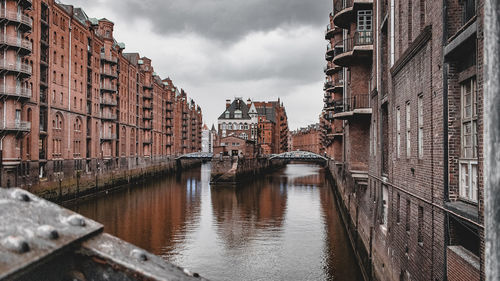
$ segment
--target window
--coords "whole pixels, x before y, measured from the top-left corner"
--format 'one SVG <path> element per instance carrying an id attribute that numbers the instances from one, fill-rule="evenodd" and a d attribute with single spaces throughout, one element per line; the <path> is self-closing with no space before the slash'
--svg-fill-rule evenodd
<path id="1" fill-rule="evenodd" d="M 370 10 L 360 10 L 359 12 L 358 10 L 357 27 L 358 37 L 356 38 L 355 36 L 355 44 L 367 44 L 372 43 L 372 11 Z"/>
<path id="2" fill-rule="evenodd" d="M 234 118 L 241 119 L 242 117 L 242 111 L 240 110 L 236 110 L 234 113 Z"/>
<path id="3" fill-rule="evenodd" d="M 388 189 L 386 185 L 382 185 L 382 206 L 381 223 L 385 230 L 387 228 L 388 220 Z"/>
<path id="4" fill-rule="evenodd" d="M 226 111 L 225 113 L 225 117 L 227 120 L 230 116 L 230 115 L 229 111 Z"/>
<path id="5" fill-rule="evenodd" d="M 423 158 L 423 131 L 424 127 L 423 120 L 423 95 L 419 95 L 418 98 L 418 146 L 418 156 L 420 159 Z"/>
<path id="6" fill-rule="evenodd" d="M 400 156 L 401 144 L 401 118 L 400 109 L 398 106 L 396 113 L 396 119 L 397 137 L 397 158 L 401 157 Z"/>
<path id="7" fill-rule="evenodd" d="M 397 208 L 396 221 L 398 223 L 400 223 L 400 219 L 401 205 L 401 196 L 398 192 L 397 197 L 397 201 L 396 205 L 398 209 Z"/>
<path id="8" fill-rule="evenodd" d="M 406 150 L 406 156 L 408 159 L 411 155 L 411 111 L 410 104 L 411 103 L 407 102 L 406 107 Z"/>
<path id="9" fill-rule="evenodd" d="M 406 231 L 409 232 L 410 230 L 410 224 L 411 208 L 411 204 L 410 200 L 407 200 L 406 205 Z"/>
<path id="10" fill-rule="evenodd" d="M 477 160 L 478 154 L 477 113 L 476 78 L 472 78 L 461 84 L 461 157 L 459 163 L 460 183 L 459 194 L 461 198 L 474 202 L 478 201 L 477 193 L 478 168 L 478 164 Z"/>
<path id="11" fill-rule="evenodd" d="M 424 216 L 424 210 L 422 206 L 419 206 L 418 209 L 418 230 L 417 235 L 418 243 L 423 243 L 423 234 Z"/>
<path id="12" fill-rule="evenodd" d="M 361 32 L 362 31 L 372 31 L 372 11 L 370 10 L 360 10 L 359 12 L 358 10 L 357 26 L 357 30 Z"/>

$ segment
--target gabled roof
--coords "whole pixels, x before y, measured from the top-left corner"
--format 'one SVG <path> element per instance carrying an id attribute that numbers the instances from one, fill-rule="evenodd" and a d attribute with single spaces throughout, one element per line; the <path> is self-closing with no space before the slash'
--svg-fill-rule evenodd
<path id="1" fill-rule="evenodd" d="M 247 120 L 251 119 L 250 115 L 248 113 L 249 108 L 248 108 L 247 104 L 242 100 L 244 99 L 236 98 L 226 110 L 220 115 L 218 119 L 233 119 L 240 120 L 242 119 Z M 237 110 L 240 110 L 242 114 L 242 118 L 237 119 L 234 117 Z M 228 110 L 229 112 L 229 118 L 226 118 L 225 114 Z"/>

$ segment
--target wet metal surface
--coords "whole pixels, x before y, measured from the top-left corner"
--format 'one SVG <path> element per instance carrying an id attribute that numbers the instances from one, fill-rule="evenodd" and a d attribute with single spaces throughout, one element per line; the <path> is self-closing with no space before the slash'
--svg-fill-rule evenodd
<path id="1" fill-rule="evenodd" d="M 168 261 L 196 272 L 212 280 L 362 280 L 337 210 L 332 192 L 325 180 L 324 170 L 315 165 L 293 164 L 268 176 L 264 176 L 236 187 L 210 188 L 210 164 L 204 164 L 201 169 L 183 171 L 182 175 L 169 177 L 145 184 L 132 186 L 120 192 L 69 207 L 104 224 L 106 231 L 162 257 Z M 132 256 L 134 261 L 140 263 L 150 258 L 144 252 L 122 253 Z"/>
<path id="2" fill-rule="evenodd" d="M 57 281 L 61 280 L 94 281 L 181 280 L 205 280 L 195 273 L 168 263 L 164 259 L 108 234 L 102 234 L 103 226 L 98 223 L 64 208 L 39 198 L 25 191 L 18 189 L 8 189 L 0 188 L 0 280 L 16 280 L 20 281 L 29 280 Z"/>
<path id="3" fill-rule="evenodd" d="M 46 257 L 57 252 L 69 251 L 69 246 L 102 231 L 102 225 L 66 209 L 61 208 L 57 205 L 41 199 L 20 189 L 6 189 L 0 188 L 0 279 L 6 278 L 25 268 L 32 266 L 40 262 Z"/>

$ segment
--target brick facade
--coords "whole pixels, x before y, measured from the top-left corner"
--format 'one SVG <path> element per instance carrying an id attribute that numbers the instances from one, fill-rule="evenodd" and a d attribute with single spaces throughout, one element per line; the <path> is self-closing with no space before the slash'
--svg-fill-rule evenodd
<path id="1" fill-rule="evenodd" d="M 377 280 L 464 280 L 484 280 L 483 149 L 483 117 L 482 36 L 483 0 L 456 1 L 404 0 L 345 1 L 335 0 L 325 38 L 329 41 L 326 56 L 325 108 L 320 119 L 323 149 L 337 164 L 332 168 L 340 185 L 339 192 L 357 235 L 361 263 L 367 274 Z M 338 80 L 338 73 L 343 73 L 342 91 L 331 82 Z M 469 259 L 460 258 L 456 253 L 468 253 Z"/>
<path id="2" fill-rule="evenodd" d="M 75 173 L 101 173 L 108 170 L 132 168 L 145 163 L 152 159 L 201 150 L 201 109 L 192 101 L 187 101 L 187 94 L 179 92 L 170 79 L 162 80 L 154 71 L 151 60 L 136 53 L 124 53 L 125 44 L 117 42 L 113 36 L 114 23 L 106 19 L 90 19 L 82 9 L 48 0 L 24 1 L 7 0 L 0 18 L 15 17 L 3 22 L 6 38 L 16 37 L 17 29 L 24 34 L 20 40 L 5 40 L 1 41 L 7 63 L 0 67 L 4 89 L 0 94 L 1 153 L 0 186 L 16 186 L 27 187 L 36 192 L 48 183 L 59 179 L 72 178 Z M 174 146 L 174 140 L 181 138 L 183 124 L 188 124 L 186 147 Z M 180 116 L 186 112 L 189 120 L 174 127 L 174 115 Z M 173 111 L 177 107 L 182 107 L 182 113 Z M 18 6 L 23 13 L 17 15 Z M 20 56 L 17 64 L 15 56 Z M 10 64 L 17 65 L 13 70 Z"/>
<path id="3" fill-rule="evenodd" d="M 321 133 L 319 124 L 315 124 L 304 128 L 297 129 L 291 133 L 292 137 L 292 151 L 296 151 L 298 150 L 303 151 L 307 151 L 312 152 L 318 154 L 322 153 L 321 149 L 320 141 L 320 137 Z"/>

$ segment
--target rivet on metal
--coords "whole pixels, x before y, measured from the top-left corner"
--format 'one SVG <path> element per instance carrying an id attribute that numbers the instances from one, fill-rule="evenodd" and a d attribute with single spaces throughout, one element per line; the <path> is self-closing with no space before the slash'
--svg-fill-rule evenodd
<path id="1" fill-rule="evenodd" d="M 2 244 L 2 246 L 11 251 L 16 252 L 21 254 L 27 252 L 31 249 L 30 248 L 28 244 L 24 238 L 19 236 L 8 236 L 7 238 L 3 239 Z"/>
<path id="2" fill-rule="evenodd" d="M 59 234 L 57 230 L 53 227 L 49 225 L 43 225 L 37 228 L 37 235 L 44 238 L 52 240 L 55 240 L 59 238 Z"/>
<path id="3" fill-rule="evenodd" d="M 74 214 L 76 215 L 72 215 L 66 218 L 66 223 L 67 223 L 72 226 L 77 226 L 84 227 L 86 224 L 85 219 L 80 215 Z"/>
<path id="4" fill-rule="evenodd" d="M 130 255 L 134 258 L 139 261 L 147 261 L 148 259 L 146 252 L 142 250 L 138 249 L 133 249 L 135 250 L 132 250 Z"/>
<path id="5" fill-rule="evenodd" d="M 185 268 L 184 267 L 183 272 L 187 275 L 193 277 L 198 277 L 200 276 L 196 273 L 193 273 L 187 269 Z"/>
<path id="6" fill-rule="evenodd" d="M 21 191 L 16 191 L 12 193 L 12 197 L 17 200 L 25 202 L 27 202 L 31 201 L 31 198 L 25 193 Z"/>

